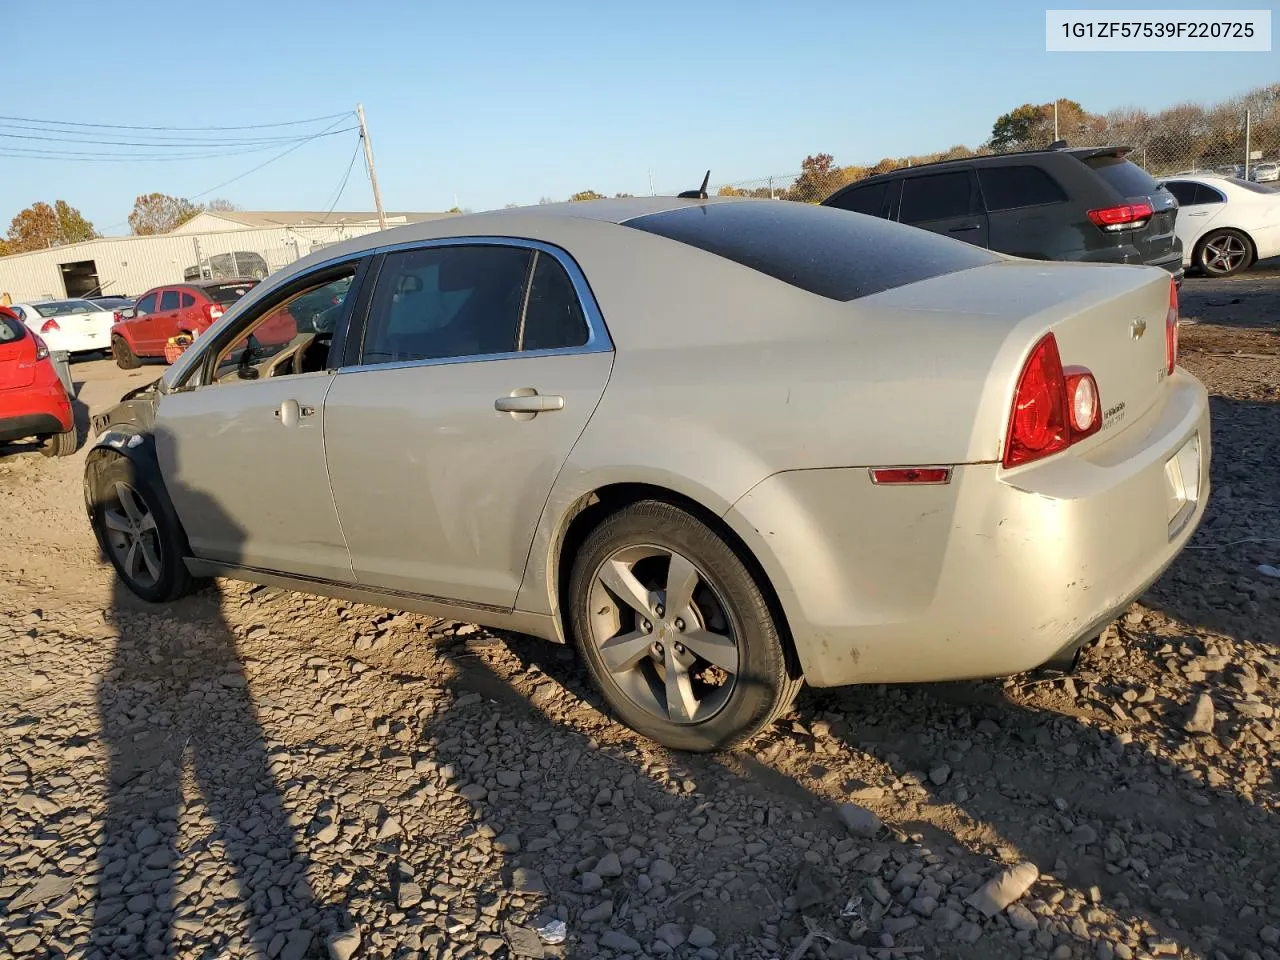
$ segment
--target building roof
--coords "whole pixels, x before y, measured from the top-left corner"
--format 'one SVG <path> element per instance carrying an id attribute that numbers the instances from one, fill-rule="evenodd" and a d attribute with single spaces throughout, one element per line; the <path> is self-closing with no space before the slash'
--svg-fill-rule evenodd
<path id="1" fill-rule="evenodd" d="M 312 226 L 335 226 L 345 223 L 370 223 L 378 221 L 376 212 L 310 211 L 237 211 L 202 211 L 203 216 L 213 217 L 249 227 Z M 452 215 L 441 212 L 418 212 L 384 211 L 389 222 L 409 223 L 437 219 Z"/>

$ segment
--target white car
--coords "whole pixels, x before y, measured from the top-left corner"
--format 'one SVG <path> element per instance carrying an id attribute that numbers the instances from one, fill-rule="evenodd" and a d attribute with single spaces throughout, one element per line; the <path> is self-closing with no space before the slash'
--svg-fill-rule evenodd
<path id="1" fill-rule="evenodd" d="M 1161 184 L 1179 201 L 1175 232 L 1182 244 L 1184 267 L 1195 267 L 1208 276 L 1221 277 L 1238 273 L 1256 261 L 1280 255 L 1280 191 L 1268 186 L 1236 178 L 1209 174 L 1172 176 L 1163 180 Z"/>
<path id="2" fill-rule="evenodd" d="M 67 299 L 28 303 L 16 303 L 10 307 L 30 330 L 40 335 L 51 351 L 65 351 L 72 355 L 89 352 L 109 350 L 111 345 L 111 327 L 116 322 L 114 311 L 84 299 Z"/>
<path id="3" fill-rule="evenodd" d="M 1252 179 L 1257 182 L 1273 182 L 1280 181 L 1280 164 L 1273 162 L 1256 164 L 1252 170 Z"/>

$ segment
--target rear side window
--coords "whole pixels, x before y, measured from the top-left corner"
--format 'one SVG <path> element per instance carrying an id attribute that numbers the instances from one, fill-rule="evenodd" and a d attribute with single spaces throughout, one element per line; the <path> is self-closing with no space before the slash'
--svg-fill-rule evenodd
<path id="1" fill-rule="evenodd" d="M 1068 197 L 1059 184 L 1047 173 L 1038 167 L 1030 165 L 996 166 L 979 168 L 977 173 L 980 186 L 987 210 L 993 212 L 1066 201 Z"/>
<path id="2" fill-rule="evenodd" d="M 1196 184 L 1184 181 L 1169 181 L 1163 185 L 1175 198 L 1181 207 L 1195 204 Z"/>
<path id="3" fill-rule="evenodd" d="M 8 343 L 17 341 L 23 338 L 25 329 L 23 323 L 16 319 L 0 314 L 0 343 Z"/>
<path id="4" fill-rule="evenodd" d="M 183 308 L 188 308 L 195 305 L 195 299 L 190 293 L 184 292 L 181 295 L 181 304 Z"/>
<path id="5" fill-rule="evenodd" d="M 251 290 L 255 283 L 238 283 L 207 286 L 203 288 L 205 294 L 213 301 L 224 306 L 234 303 Z"/>
<path id="6" fill-rule="evenodd" d="M 517 338 L 516 349 L 524 351 L 575 347 L 585 345 L 589 335 L 588 326 L 578 296 L 564 267 L 554 257 L 538 251 L 525 307 L 523 325 Z"/>
<path id="7" fill-rule="evenodd" d="M 996 262 L 998 257 L 977 246 L 877 218 L 851 217 L 839 209 L 789 201 L 744 200 L 693 205 L 624 221 L 624 225 L 696 247 L 725 258 L 806 291 L 838 301 L 848 301 L 937 276 Z"/>
<path id="8" fill-rule="evenodd" d="M 890 181 L 883 181 L 847 190 L 834 197 L 825 205 L 854 212 L 883 217 L 889 213 L 885 208 L 889 193 Z"/>
<path id="9" fill-rule="evenodd" d="M 957 171 L 904 179 L 899 220 L 908 223 L 917 223 L 965 216 L 976 211 L 970 175 L 967 171 Z"/>
<path id="10" fill-rule="evenodd" d="M 165 290 L 162 295 L 159 309 L 162 311 L 168 311 L 177 309 L 179 305 L 179 295 L 178 291 L 172 290 Z"/>
<path id="11" fill-rule="evenodd" d="M 1094 171 L 1123 197 L 1151 196 L 1158 190 L 1158 184 L 1144 169 L 1128 160 L 1114 155 L 1102 155 L 1083 159 L 1084 164 Z"/>

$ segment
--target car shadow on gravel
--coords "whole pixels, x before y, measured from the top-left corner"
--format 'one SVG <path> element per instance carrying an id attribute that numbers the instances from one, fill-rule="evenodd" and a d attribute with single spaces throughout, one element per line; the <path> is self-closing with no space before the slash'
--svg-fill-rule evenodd
<path id="1" fill-rule="evenodd" d="M 222 613 L 220 592 L 215 582 L 175 604 L 159 607 L 139 601 L 113 573 L 107 621 L 116 634 L 113 660 L 98 685 L 98 709 L 109 765 L 89 957 L 114 958 L 239 955 L 250 942 L 261 956 L 302 957 L 313 946 L 320 917 L 307 876 L 307 862 L 300 850 L 272 769 L 233 633 Z M 210 936 L 203 921 L 210 913 L 237 915 L 245 931 L 242 937 Z"/>
<path id="2" fill-rule="evenodd" d="M 668 754 L 698 784 L 695 798 L 761 793 L 799 822 L 846 836 L 839 807 L 852 794 L 893 823 L 890 831 L 858 841 L 873 859 L 910 862 L 912 849 L 947 850 L 950 865 L 960 873 L 989 875 L 994 865 L 1029 859 L 1051 881 L 1038 883 L 1022 901 L 1054 918 L 1040 933 L 1017 936 L 1004 916 L 984 924 L 985 935 L 976 944 L 957 941 L 956 927 L 935 929 L 930 936 L 949 943 L 948 957 L 1017 956 L 1019 942 L 1046 955 L 1065 944 L 1075 956 L 1095 956 L 1093 940 L 1108 921 L 1094 917 L 1083 940 L 1071 929 L 1072 914 L 1055 913 L 1041 901 L 1071 900 L 1061 890 L 1096 891 L 1097 904 L 1140 935 L 1136 956 L 1150 943 L 1179 944 L 1191 951 L 1263 949 L 1259 936 L 1268 895 L 1280 893 L 1280 835 L 1273 817 L 1226 787 L 1213 794 L 1191 779 L 1194 760 L 1170 763 L 1154 752 L 1150 726 L 1126 735 L 1083 706 L 1055 703 L 1052 709 L 1015 701 L 998 681 L 805 691 L 792 714 L 742 752 L 703 756 Z M 792 891 L 786 883 L 769 901 L 722 908 L 753 911 L 748 927 L 792 892 L 777 920 L 783 938 L 805 935 L 807 919 L 838 936 L 850 921 L 841 911 L 850 895 L 862 895 L 864 912 L 874 905 L 862 884 L 867 880 L 831 863 L 800 863 L 810 878 Z M 533 667 L 603 714 L 608 711 L 569 651 L 529 638 L 510 636 L 506 644 L 526 668 Z M 457 685 L 501 702 L 529 703 L 481 663 L 462 667 Z M 1185 745 L 1182 706 L 1168 705 L 1165 750 Z M 1094 904 L 1085 899 L 1073 907 L 1081 923 Z M 909 926 L 898 938 L 899 945 L 920 941 Z M 873 948 L 880 945 L 874 932 L 859 942 Z M 1111 930 L 1110 942 L 1124 943 L 1123 931 Z M 796 897 L 809 897 L 807 910 L 797 910 Z M 703 914 L 698 921 L 714 927 L 716 916 Z M 697 808 L 691 798 L 681 816 Z"/>

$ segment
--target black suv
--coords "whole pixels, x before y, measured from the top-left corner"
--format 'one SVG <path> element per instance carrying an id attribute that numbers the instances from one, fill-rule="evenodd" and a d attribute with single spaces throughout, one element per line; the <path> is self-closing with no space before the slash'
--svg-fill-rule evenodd
<path id="1" fill-rule="evenodd" d="M 902 169 L 857 181 L 828 196 L 821 204 L 903 222 L 1007 254 L 1034 259 L 1159 265 L 1182 280 L 1182 247 L 1174 232 L 1178 201 L 1139 166 L 1126 159 L 1127 147 L 1071 148 L 1056 145 L 1048 149 L 946 161 Z"/>

